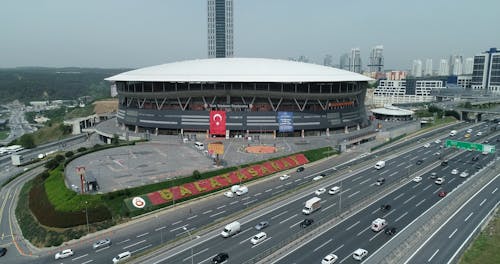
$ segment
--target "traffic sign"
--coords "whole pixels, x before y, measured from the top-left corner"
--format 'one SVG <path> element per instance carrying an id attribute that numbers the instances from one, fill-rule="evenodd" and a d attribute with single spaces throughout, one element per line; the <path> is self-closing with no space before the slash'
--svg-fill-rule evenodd
<path id="1" fill-rule="evenodd" d="M 460 149 L 471 150 L 482 152 L 494 153 L 495 151 L 495 146 L 493 145 L 487 145 L 478 143 L 470 142 L 466 142 L 454 140 L 450 140 L 448 138 L 445 142 L 445 147 L 452 147 Z"/>

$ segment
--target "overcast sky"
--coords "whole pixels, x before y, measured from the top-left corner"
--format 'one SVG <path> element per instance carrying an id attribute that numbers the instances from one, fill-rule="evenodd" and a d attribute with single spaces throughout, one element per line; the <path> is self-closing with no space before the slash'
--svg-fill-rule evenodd
<path id="1" fill-rule="evenodd" d="M 384 46 L 385 68 L 410 69 L 413 59 L 433 58 L 436 70 L 439 58 L 448 58 L 452 53 L 469 57 L 493 47 L 500 47 L 500 0 L 378 0 L 234 0 L 234 57 L 250 57 L 283 58 L 305 56 L 315 63 L 322 63 L 325 54 L 332 54 L 334 63 L 338 64 L 340 55 L 355 47 L 360 47 L 364 68 L 368 60 L 370 48 L 379 44 Z M 67 66 L 113 68 L 133 68 L 156 65 L 175 61 L 207 57 L 207 0 L 201 0 L 31 0 L 0 0 L 0 67 L 35 66 L 63 67 Z"/>

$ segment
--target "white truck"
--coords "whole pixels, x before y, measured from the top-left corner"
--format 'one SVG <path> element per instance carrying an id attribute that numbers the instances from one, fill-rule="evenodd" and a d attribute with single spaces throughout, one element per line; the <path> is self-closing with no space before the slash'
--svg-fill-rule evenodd
<path id="1" fill-rule="evenodd" d="M 372 222 L 371 229 L 376 232 L 380 231 L 381 230 L 386 227 L 387 223 L 386 219 L 378 218 Z"/>
<path id="2" fill-rule="evenodd" d="M 375 168 L 378 170 L 384 167 L 385 167 L 385 161 L 379 161 L 375 164 Z"/>
<path id="3" fill-rule="evenodd" d="M 229 237 L 238 233 L 241 229 L 241 224 L 238 222 L 236 221 L 226 225 L 224 229 L 221 233 L 221 236 L 225 238 Z"/>
<path id="4" fill-rule="evenodd" d="M 248 193 L 248 187 L 244 186 L 241 186 L 236 192 L 237 195 L 240 196 L 244 194 Z"/>
<path id="5" fill-rule="evenodd" d="M 317 210 L 321 208 L 321 198 L 317 197 L 314 197 L 306 201 L 304 209 L 302 210 L 303 214 L 308 215 Z"/>

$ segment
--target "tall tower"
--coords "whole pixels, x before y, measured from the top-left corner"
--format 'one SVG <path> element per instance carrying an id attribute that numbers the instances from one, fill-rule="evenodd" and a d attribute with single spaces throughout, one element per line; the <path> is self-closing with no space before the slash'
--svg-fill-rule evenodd
<path id="1" fill-rule="evenodd" d="M 349 54 L 345 53 L 341 55 L 339 63 L 339 68 L 343 70 L 349 70 Z"/>
<path id="2" fill-rule="evenodd" d="M 351 53 L 349 57 L 349 71 L 359 73 L 361 73 L 361 66 L 362 62 L 361 60 L 360 49 L 358 48 L 353 48 L 352 50 L 351 48 Z"/>
<path id="3" fill-rule="evenodd" d="M 470 57 L 468 58 L 466 58 L 465 63 L 463 74 L 472 74 L 473 70 L 473 68 L 474 58 Z"/>
<path id="4" fill-rule="evenodd" d="M 208 58 L 216 58 L 233 57 L 233 0 L 208 0 Z"/>
<path id="5" fill-rule="evenodd" d="M 432 76 L 433 74 L 433 63 L 432 59 L 428 58 L 427 58 L 425 62 L 425 66 L 424 75 L 427 76 Z"/>
<path id="6" fill-rule="evenodd" d="M 378 45 L 374 47 L 371 50 L 368 67 L 370 72 L 382 72 L 383 70 L 384 62 L 383 51 L 383 47 L 382 45 Z"/>
<path id="7" fill-rule="evenodd" d="M 438 75 L 441 76 L 448 76 L 449 74 L 449 65 L 447 60 L 445 59 L 441 59 L 440 62 L 439 67 L 439 71 Z"/>

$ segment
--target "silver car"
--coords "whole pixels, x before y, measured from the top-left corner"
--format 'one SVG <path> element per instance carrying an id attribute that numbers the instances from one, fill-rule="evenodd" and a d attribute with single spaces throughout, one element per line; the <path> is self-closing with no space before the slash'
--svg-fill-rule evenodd
<path id="1" fill-rule="evenodd" d="M 107 239 L 104 239 L 97 241 L 93 244 L 93 249 L 97 249 L 107 247 L 112 245 L 110 244 L 112 244 L 110 239 L 106 238 Z"/>

